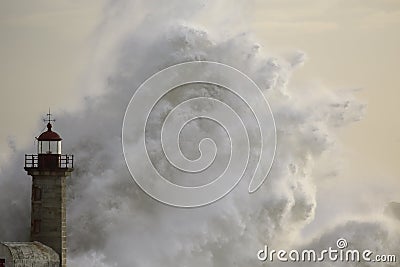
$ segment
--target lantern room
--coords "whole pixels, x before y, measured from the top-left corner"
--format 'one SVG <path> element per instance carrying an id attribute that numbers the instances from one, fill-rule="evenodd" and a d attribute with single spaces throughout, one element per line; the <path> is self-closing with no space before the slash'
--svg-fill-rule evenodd
<path id="1" fill-rule="evenodd" d="M 45 121 L 47 121 L 47 130 L 43 132 L 36 138 L 37 144 L 37 154 L 25 155 L 25 170 L 49 170 L 53 171 L 63 169 L 73 170 L 73 155 L 62 155 L 61 146 L 62 139 L 59 134 L 53 131 L 51 122 L 56 121 L 53 119 L 51 119 L 51 114 L 49 110 L 48 117 Z"/>
<path id="2" fill-rule="evenodd" d="M 56 132 L 52 131 L 52 124 L 49 122 L 47 125 L 47 131 L 43 132 L 37 139 L 37 152 L 39 155 L 42 154 L 56 154 L 60 155 L 61 153 L 61 142 L 62 138 Z"/>

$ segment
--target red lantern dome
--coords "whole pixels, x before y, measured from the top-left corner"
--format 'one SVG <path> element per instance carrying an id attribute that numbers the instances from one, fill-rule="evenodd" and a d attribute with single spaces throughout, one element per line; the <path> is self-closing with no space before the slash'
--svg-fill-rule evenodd
<path id="1" fill-rule="evenodd" d="M 37 139 L 39 141 L 61 141 L 62 139 L 59 134 L 51 130 L 52 128 L 52 126 L 50 122 L 47 125 L 47 131 L 43 132 Z"/>

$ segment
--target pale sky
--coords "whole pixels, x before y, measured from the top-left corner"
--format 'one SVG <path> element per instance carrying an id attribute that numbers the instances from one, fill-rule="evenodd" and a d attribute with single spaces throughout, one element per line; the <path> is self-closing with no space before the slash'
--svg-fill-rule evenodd
<path id="1" fill-rule="evenodd" d="M 395 179 L 400 179 L 400 120 L 398 116 L 400 109 L 398 102 L 399 96 L 400 77 L 397 64 L 400 58 L 400 2 L 396 0 L 337 0 L 333 1 L 295 0 L 262 0 L 251 3 L 245 14 L 247 23 L 264 49 L 272 54 L 282 54 L 296 50 L 305 51 L 308 59 L 303 67 L 295 72 L 291 85 L 301 86 L 318 85 L 334 90 L 363 89 L 356 93 L 357 98 L 368 104 L 365 118 L 360 122 L 351 125 L 339 133 L 351 159 L 352 166 L 358 170 L 366 166 Z M 37 128 L 38 122 L 49 106 L 53 109 L 54 113 L 76 109 L 80 106 L 82 97 L 91 93 L 78 90 L 85 68 L 89 65 L 92 37 L 97 26 L 101 21 L 103 1 L 81 1 L 73 0 L 53 1 L 49 0 L 29 1 L 16 0 L 14 1 L 0 1 L 0 57 L 2 61 L 0 68 L 0 97 L 1 101 L 0 124 L 0 148 L 2 152 L 7 149 L 8 137 L 13 137 L 18 145 L 33 143 L 33 137 L 41 130 Z"/>
<path id="2" fill-rule="evenodd" d="M 372 1 L 355 0 L 317 1 L 307 0 L 299 1 L 282 0 L 278 1 L 262 1 L 266 8 L 259 9 L 254 23 L 257 34 L 272 49 L 281 50 L 286 48 L 299 49 L 307 53 L 309 59 L 304 66 L 295 73 L 293 83 L 299 82 L 304 84 L 316 82 L 333 89 L 352 89 L 363 88 L 355 95 L 367 104 L 366 116 L 363 120 L 346 128 L 343 133 L 344 142 L 354 154 L 352 160 L 361 167 L 377 165 L 379 169 L 389 169 L 391 174 L 400 179 L 400 117 L 400 107 L 398 103 L 400 94 L 400 77 L 398 73 L 398 66 L 400 58 L 400 36 L 398 30 L 400 26 L 400 2 L 395 0 Z"/>

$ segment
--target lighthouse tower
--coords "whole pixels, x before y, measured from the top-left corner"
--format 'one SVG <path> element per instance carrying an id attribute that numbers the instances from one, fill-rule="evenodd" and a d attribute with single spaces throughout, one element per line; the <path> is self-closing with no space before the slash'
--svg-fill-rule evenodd
<path id="1" fill-rule="evenodd" d="M 30 237 L 31 241 L 37 241 L 53 249 L 59 255 L 61 267 L 66 267 L 66 177 L 70 176 L 73 169 L 73 155 L 62 155 L 61 150 L 61 145 L 62 139 L 59 134 L 52 130 L 52 119 L 49 111 L 47 122 L 47 130 L 42 133 L 37 139 L 37 154 L 29 155 L 25 155 L 25 169 L 32 178 L 31 217 L 31 232 Z"/>

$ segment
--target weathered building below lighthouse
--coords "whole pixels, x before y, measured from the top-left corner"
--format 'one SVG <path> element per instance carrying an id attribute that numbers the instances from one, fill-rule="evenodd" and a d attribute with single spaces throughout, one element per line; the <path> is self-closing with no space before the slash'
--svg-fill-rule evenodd
<path id="1" fill-rule="evenodd" d="M 0 267 L 28 267 L 59 267 L 60 265 L 59 255 L 52 249 L 50 247 L 46 246 L 39 242 L 2 242 L 0 245 Z"/>

